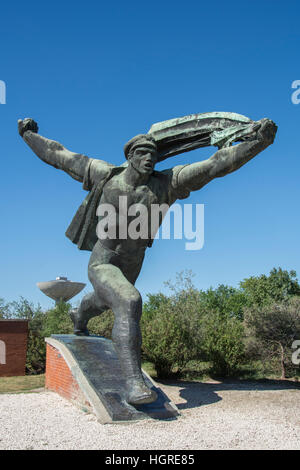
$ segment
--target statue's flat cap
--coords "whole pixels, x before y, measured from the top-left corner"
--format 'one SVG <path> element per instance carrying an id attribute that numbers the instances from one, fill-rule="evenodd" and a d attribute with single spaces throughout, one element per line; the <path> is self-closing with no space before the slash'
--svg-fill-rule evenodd
<path id="1" fill-rule="evenodd" d="M 139 134 L 131 139 L 125 144 L 124 149 L 124 153 L 127 160 L 128 158 L 129 152 L 135 148 L 135 147 L 139 147 L 142 146 L 154 148 L 156 150 L 157 150 L 157 146 L 155 140 L 152 136 L 145 134 Z"/>

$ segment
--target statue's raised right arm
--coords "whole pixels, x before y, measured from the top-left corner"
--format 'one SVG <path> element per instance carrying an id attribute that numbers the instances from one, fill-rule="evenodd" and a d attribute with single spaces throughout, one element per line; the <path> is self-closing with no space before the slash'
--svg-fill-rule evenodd
<path id="1" fill-rule="evenodd" d="M 268 119 L 262 119 L 260 122 L 260 127 L 252 137 L 247 141 L 230 147 L 224 148 L 218 151 L 211 157 L 207 160 L 183 166 L 182 168 L 178 167 L 177 176 L 177 187 L 194 191 L 198 190 L 215 178 L 224 176 L 235 171 L 249 161 L 266 148 L 273 143 L 276 134 L 277 128 L 274 122 Z"/>
<path id="2" fill-rule="evenodd" d="M 38 125 L 33 119 L 27 118 L 26 119 L 18 121 L 18 130 L 20 135 L 38 157 L 46 163 L 64 171 L 78 181 L 82 182 L 87 168 L 90 161 L 90 159 L 86 156 L 72 152 L 56 141 L 50 140 L 38 134 Z"/>

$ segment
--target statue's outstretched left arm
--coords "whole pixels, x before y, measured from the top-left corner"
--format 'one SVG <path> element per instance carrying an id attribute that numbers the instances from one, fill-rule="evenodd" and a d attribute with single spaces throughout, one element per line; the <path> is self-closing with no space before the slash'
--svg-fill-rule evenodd
<path id="1" fill-rule="evenodd" d="M 204 161 L 191 164 L 184 166 L 180 170 L 178 167 L 176 185 L 178 189 L 184 189 L 190 191 L 196 191 L 215 178 L 224 176 L 235 171 L 249 161 L 266 148 L 273 143 L 277 131 L 277 127 L 273 121 L 266 119 L 262 119 L 260 128 L 254 140 L 241 143 L 228 148 L 221 149 L 208 159 Z"/>

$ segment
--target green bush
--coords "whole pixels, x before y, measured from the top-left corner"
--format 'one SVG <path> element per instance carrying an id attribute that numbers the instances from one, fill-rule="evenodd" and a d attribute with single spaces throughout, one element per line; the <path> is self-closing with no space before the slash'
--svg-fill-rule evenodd
<path id="1" fill-rule="evenodd" d="M 283 302 L 288 300 L 294 296 L 300 296 L 300 286 L 298 281 L 296 272 L 293 270 L 289 271 L 278 268 L 273 268 L 270 272 L 268 276 L 264 274 L 256 277 L 252 276 L 240 282 L 240 286 L 245 296 L 245 301 L 244 305 L 250 307 L 254 305 L 262 306 L 271 304 L 275 302 Z"/>
<path id="2" fill-rule="evenodd" d="M 166 283 L 171 291 L 171 295 L 159 294 L 150 294 L 144 305 L 141 326 L 143 339 L 142 350 L 143 358 L 154 364 L 158 377 L 167 377 L 174 373 L 181 373 L 194 362 L 198 364 L 211 364 L 211 372 L 216 375 L 223 376 L 235 375 L 237 370 L 246 369 L 250 374 L 251 364 L 267 375 L 272 367 L 281 368 L 282 376 L 297 374 L 299 370 L 291 365 L 291 346 L 294 339 L 300 339 L 300 288 L 295 271 L 287 271 L 274 268 L 269 275 L 253 276 L 241 282 L 239 289 L 224 285 L 202 291 L 196 289 L 193 285 L 190 272 L 176 274 L 176 284 Z M 45 336 L 73 333 L 73 325 L 68 313 L 72 305 L 62 302 L 44 313 L 40 306 L 36 307 L 23 297 L 19 301 L 7 303 L 0 297 L 0 318 L 17 318 L 29 320 L 28 350 L 26 367 L 29 374 L 44 373 L 45 365 Z M 114 319 L 112 311 L 108 310 L 90 321 L 88 326 L 90 333 L 111 338 Z"/>
<path id="3" fill-rule="evenodd" d="M 287 375 L 295 375 L 296 371 L 296 367 L 291 363 L 293 340 L 300 340 L 300 299 L 297 295 L 285 301 L 262 306 L 255 305 L 245 310 L 245 323 L 248 337 L 247 346 L 247 358 L 258 358 L 265 362 L 274 363 L 276 368 L 281 371 L 281 378 L 285 379 Z"/>
<path id="4" fill-rule="evenodd" d="M 173 294 L 168 297 L 162 294 L 148 296 L 148 301 L 145 305 L 141 325 L 142 323 L 143 344 L 142 349 L 146 359 L 154 363 L 158 377 L 165 377 L 171 374 L 175 369 L 180 372 L 192 360 L 210 362 L 212 366 L 211 372 L 217 375 L 227 376 L 233 374 L 240 366 L 244 358 L 244 345 L 243 341 L 244 329 L 242 324 L 244 295 L 240 290 L 222 285 L 215 289 L 209 289 L 205 292 L 196 290 L 192 283 L 190 273 L 178 273 L 175 285 L 167 283 Z"/>
<path id="5" fill-rule="evenodd" d="M 53 334 L 72 334 L 74 329 L 72 321 L 70 317 L 69 312 L 71 308 L 71 304 L 61 301 L 55 305 L 55 307 L 49 310 L 45 313 L 43 329 L 42 333 L 43 337 L 49 337 Z"/>
<path id="6" fill-rule="evenodd" d="M 239 320 L 243 320 L 243 310 L 246 304 L 247 299 L 245 293 L 241 289 L 233 288 L 233 287 L 221 284 L 216 289 L 210 288 L 205 291 L 199 291 L 200 308 L 202 313 L 207 312 L 218 312 L 230 317 L 235 318 Z"/>
<path id="7" fill-rule="evenodd" d="M 44 340 L 43 329 L 44 320 L 45 314 L 41 312 L 35 315 L 29 322 L 28 343 L 27 348 L 26 369 L 26 373 L 30 375 L 41 374 L 45 372 L 46 356 L 46 345 Z"/>
<path id="8" fill-rule="evenodd" d="M 108 339 L 111 339 L 112 335 L 112 331 L 114 322 L 114 316 L 112 311 L 110 310 L 106 310 L 99 316 L 95 317 L 90 320 L 88 324 L 88 328 L 91 335 L 92 334 L 102 336 Z"/>
<path id="9" fill-rule="evenodd" d="M 159 378 L 171 376 L 175 369 L 179 374 L 189 361 L 198 357 L 200 353 L 199 349 L 201 346 L 201 333 L 198 326 L 198 303 L 197 301 L 198 295 L 197 291 L 191 289 L 177 293 L 170 297 L 167 297 L 162 294 L 148 296 L 149 300 L 145 304 L 141 322 L 142 335 L 143 339 L 142 347 L 142 351 L 144 358 L 153 363 Z"/>
<path id="10" fill-rule="evenodd" d="M 234 317 L 230 317 L 228 313 L 224 314 L 217 311 L 211 311 L 202 318 L 202 329 L 204 333 L 202 348 L 203 354 L 206 360 L 212 363 L 211 371 L 213 375 L 222 376 L 229 376 L 235 374 L 242 364 L 245 357 L 244 352 L 244 341 L 243 343 L 244 329 L 242 323 Z"/>

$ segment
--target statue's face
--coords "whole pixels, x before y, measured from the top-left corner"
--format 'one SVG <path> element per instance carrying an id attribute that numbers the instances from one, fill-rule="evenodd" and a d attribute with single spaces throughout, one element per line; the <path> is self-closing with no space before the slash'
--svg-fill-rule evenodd
<path id="1" fill-rule="evenodd" d="M 154 147 L 150 146 L 148 147 L 146 146 L 136 147 L 130 159 L 130 162 L 137 171 L 142 174 L 152 174 L 154 168 L 157 161 L 157 152 Z"/>

